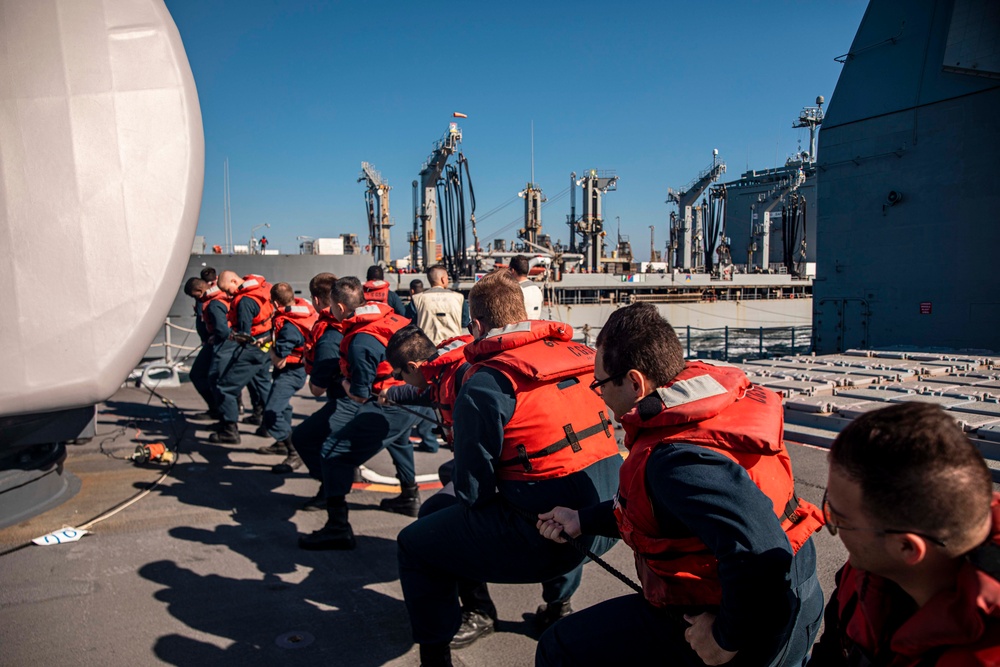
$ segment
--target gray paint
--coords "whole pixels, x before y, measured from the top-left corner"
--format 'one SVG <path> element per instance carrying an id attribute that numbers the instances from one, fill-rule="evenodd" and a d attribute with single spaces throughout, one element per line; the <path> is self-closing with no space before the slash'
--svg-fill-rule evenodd
<path id="1" fill-rule="evenodd" d="M 944 65 L 953 12 L 976 12 L 987 32 L 996 30 L 1000 15 L 993 0 L 913 0 L 907 3 L 873 0 L 863 19 L 831 101 L 819 141 L 817 269 L 814 310 L 817 352 L 828 353 L 852 347 L 902 345 L 1000 349 L 1000 293 L 993 271 L 1000 233 L 996 218 L 1000 205 L 1000 191 L 988 183 L 1000 142 L 1000 125 L 996 120 L 1000 99 L 1000 81 L 986 73 L 964 74 Z M 893 205 L 888 201 L 890 191 L 902 196 Z M 929 304 L 930 313 L 921 313 L 921 304 Z"/>

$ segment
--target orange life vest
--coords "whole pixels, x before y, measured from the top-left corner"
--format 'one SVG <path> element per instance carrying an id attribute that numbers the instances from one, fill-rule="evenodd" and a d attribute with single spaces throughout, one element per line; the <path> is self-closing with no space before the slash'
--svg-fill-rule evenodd
<path id="1" fill-rule="evenodd" d="M 343 331 L 342 323 L 334 318 L 330 313 L 328 309 L 326 308 L 319 312 L 307 338 L 306 352 L 304 360 L 307 374 L 311 375 L 315 359 L 315 346 L 329 328 L 338 331 Z"/>
<path id="2" fill-rule="evenodd" d="M 273 307 L 270 298 L 271 286 L 262 275 L 249 274 L 245 276 L 237 292 L 233 297 L 228 316 L 231 329 L 235 331 L 238 324 L 238 305 L 243 298 L 250 298 L 258 304 L 259 311 L 252 321 L 250 335 L 256 338 L 270 332 Z"/>
<path id="3" fill-rule="evenodd" d="M 207 330 L 210 334 L 214 333 L 214 326 L 207 314 L 207 306 L 212 301 L 219 301 L 224 305 L 227 311 L 227 320 L 230 307 L 229 296 L 213 283 L 206 291 L 199 300 L 201 303 L 201 316 Z"/>
<path id="4" fill-rule="evenodd" d="M 466 374 L 466 382 L 479 368 L 488 367 L 500 371 L 512 383 L 516 401 L 514 413 L 504 428 L 504 438 L 500 458 L 494 465 L 497 478 L 505 480 L 535 481 L 562 477 L 584 469 L 596 462 L 618 454 L 618 448 L 604 402 L 588 387 L 593 379 L 595 350 L 585 345 L 572 342 L 572 328 L 564 323 L 532 319 L 492 331 L 486 337 L 465 345 L 465 356 L 473 366 Z"/>
<path id="5" fill-rule="evenodd" d="M 393 334 L 410 324 L 410 320 L 395 313 L 393 309 L 386 304 L 378 302 L 373 302 L 357 308 L 352 316 L 342 321 L 344 336 L 340 346 L 341 355 L 340 360 L 341 371 L 344 377 L 349 380 L 351 376 L 348 358 L 349 347 L 353 338 L 359 334 L 367 334 L 373 336 L 385 347 Z M 403 384 L 403 381 L 392 378 L 392 366 L 384 358 L 376 368 L 376 374 L 372 388 L 374 394 L 378 394 L 383 388 Z"/>
<path id="6" fill-rule="evenodd" d="M 467 334 L 445 340 L 437 347 L 439 355 L 418 367 L 431 389 L 434 407 L 442 424 L 445 428 L 445 435 L 448 442 L 453 442 L 452 426 L 453 422 L 452 417 L 457 390 L 455 380 L 458 371 L 466 362 L 464 347 L 475 339 Z"/>
<path id="7" fill-rule="evenodd" d="M 287 364 L 302 364 L 308 347 L 310 333 L 313 326 L 317 320 L 318 316 L 311 302 L 299 297 L 295 297 L 293 304 L 277 309 L 274 314 L 273 321 L 273 331 L 276 338 L 285 323 L 289 323 L 296 327 L 304 337 L 305 342 L 295 348 L 285 359 Z"/>
<path id="8" fill-rule="evenodd" d="M 965 557 L 956 576 L 955 585 L 938 593 L 901 623 L 900 612 L 912 608 L 912 600 L 896 585 L 882 577 L 853 567 L 847 562 L 837 577 L 837 587 L 831 605 L 836 605 L 838 620 L 837 634 L 843 655 L 848 656 L 847 664 L 885 665 L 889 667 L 917 667 L 994 666 L 1000 664 L 1000 580 L 995 553 L 1000 547 L 1000 495 L 994 493 L 992 504 L 992 528 L 988 540 Z"/>
<path id="9" fill-rule="evenodd" d="M 635 552 L 636 567 L 646 599 L 655 606 L 680 605 L 720 605 L 722 590 L 715 557 L 698 537 L 670 538 L 661 536 L 646 483 L 645 467 L 653 450 L 662 443 L 689 443 L 726 455 L 745 469 L 750 478 L 771 501 L 794 553 L 824 524 L 819 508 L 795 497 L 791 463 L 783 442 L 783 415 L 780 397 L 774 392 L 752 384 L 737 367 L 692 362 L 668 384 L 656 391 L 665 404 L 660 414 L 642 419 L 636 407 L 619 419 L 626 432 L 625 446 L 631 451 L 620 469 L 619 491 L 615 503 L 615 513 L 622 538 Z"/>
<path id="10" fill-rule="evenodd" d="M 376 302 L 387 303 L 390 284 L 384 280 L 371 280 L 363 283 L 363 291 L 366 302 Z"/>

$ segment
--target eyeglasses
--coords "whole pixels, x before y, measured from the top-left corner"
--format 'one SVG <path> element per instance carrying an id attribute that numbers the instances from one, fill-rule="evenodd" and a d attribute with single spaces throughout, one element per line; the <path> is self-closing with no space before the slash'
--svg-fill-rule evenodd
<path id="1" fill-rule="evenodd" d="M 830 534 L 836 536 L 839 530 L 850 531 L 861 531 L 872 532 L 879 535 L 894 534 L 911 534 L 919 536 L 939 546 L 946 547 L 946 543 L 938 538 L 915 531 L 910 530 L 890 529 L 878 529 L 841 526 L 833 522 L 833 511 L 829 502 L 827 493 L 825 490 L 822 502 L 822 509 L 826 527 Z"/>
<path id="2" fill-rule="evenodd" d="M 589 388 L 595 392 L 598 396 L 602 396 L 603 392 L 601 388 L 604 385 L 609 382 L 615 381 L 623 378 L 629 373 L 626 370 L 625 372 L 610 376 L 602 380 L 595 379 L 594 381 L 590 383 Z"/>

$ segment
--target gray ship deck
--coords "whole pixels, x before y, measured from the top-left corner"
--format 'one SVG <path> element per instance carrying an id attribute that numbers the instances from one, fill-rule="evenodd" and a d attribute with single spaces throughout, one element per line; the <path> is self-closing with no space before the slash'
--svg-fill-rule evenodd
<path id="1" fill-rule="evenodd" d="M 297 549 L 296 534 L 320 527 L 323 513 L 295 511 L 298 504 L 316 491 L 317 484 L 303 475 L 275 476 L 267 469 L 277 459 L 253 451 L 269 441 L 249 434 L 252 427 L 243 426 L 242 446 L 207 444 L 205 425 L 179 422 L 181 456 L 168 477 L 142 500 L 97 525 L 79 542 L 45 547 L 29 546 L 0 557 L 4 583 L 0 597 L 0 635 L 5 665 L 210 664 L 268 665 L 273 664 L 418 665 L 397 576 L 394 536 L 410 519 L 375 509 L 389 488 L 357 490 L 349 497 L 359 547 L 353 552 L 308 552 Z M 171 412 L 143 389 L 124 388 L 99 408 L 98 437 L 88 444 L 71 447 L 66 467 L 83 481 L 80 493 L 61 506 L 0 532 L 0 551 L 65 526 L 78 526 L 152 483 L 164 469 L 158 466 L 139 466 L 108 457 L 129 455 L 137 426 L 146 440 L 172 437 Z M 455 654 L 457 665 L 531 665 L 535 644 L 529 619 L 540 599 L 540 586 L 492 586 L 501 617 L 496 633 Z M 825 450 L 806 445 L 790 445 L 800 496 L 819 503 L 827 472 Z M 586 566 L 583 585 L 573 600 L 578 609 L 630 591 L 592 562 Z M 824 532 L 817 536 L 822 584 L 827 593 L 846 553 L 839 541 Z M 193 387 L 160 390 L 187 411 L 200 409 Z M 418 474 L 432 473 L 450 455 L 444 450 L 436 454 L 416 453 Z M 632 575 L 631 552 L 620 543 L 607 555 L 610 563 Z M 294 402 L 297 418 L 317 408 L 315 401 L 299 395 Z M 368 467 L 390 475 L 391 464 L 384 451 Z"/>

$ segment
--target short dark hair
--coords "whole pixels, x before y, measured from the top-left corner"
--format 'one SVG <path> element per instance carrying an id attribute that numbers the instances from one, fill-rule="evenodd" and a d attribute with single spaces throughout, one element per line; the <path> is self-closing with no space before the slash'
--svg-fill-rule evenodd
<path id="1" fill-rule="evenodd" d="M 193 290 L 198 289 L 204 290 L 209 287 L 206 281 L 200 278 L 192 277 L 186 281 L 184 288 L 184 293 L 189 296 L 193 296 Z"/>
<path id="2" fill-rule="evenodd" d="M 365 303 L 363 288 L 359 278 L 352 276 L 337 279 L 331 290 L 331 299 L 335 302 L 341 304 L 347 312 L 352 312 Z"/>
<path id="3" fill-rule="evenodd" d="M 201 270 L 200 275 L 201 279 L 207 282 L 211 282 L 217 280 L 217 273 L 215 268 L 211 267 L 206 267 Z"/>
<path id="4" fill-rule="evenodd" d="M 433 285 L 443 278 L 447 280 L 448 276 L 447 268 L 441 264 L 435 264 L 427 269 L 426 274 L 429 282 Z"/>
<path id="5" fill-rule="evenodd" d="M 673 328 L 659 313 L 653 304 L 637 303 L 613 312 L 601 330 L 596 341 L 596 347 L 601 348 L 603 368 L 609 376 L 623 375 L 632 369 L 639 370 L 657 387 L 664 386 L 683 370 L 686 362 L 681 344 Z M 621 385 L 623 378 L 614 381 L 616 385 Z"/>
<path id="6" fill-rule="evenodd" d="M 329 301 L 332 288 L 338 277 L 332 273 L 324 272 L 318 274 L 311 279 L 309 283 L 309 289 L 311 296 L 324 301 Z"/>
<path id="7" fill-rule="evenodd" d="M 992 495 L 992 476 L 981 455 L 965 434 L 961 426 L 943 409 L 936 405 L 914 401 L 905 402 L 863 414 L 845 427 L 834 441 L 829 454 L 832 465 L 860 486 L 865 514 L 885 528 L 911 530 L 934 536 L 946 543 L 946 553 L 955 558 L 977 546 L 968 542 L 979 530 L 990 511 Z"/>
<path id="8" fill-rule="evenodd" d="M 367 281 L 378 280 L 384 280 L 384 275 L 383 268 L 378 265 L 371 265 L 367 270 L 366 279 Z"/>
<path id="9" fill-rule="evenodd" d="M 424 288 L 423 280 L 419 279 L 415 279 L 410 281 L 409 285 L 411 292 L 419 288 L 420 289 Z"/>
<path id="10" fill-rule="evenodd" d="M 479 320 L 488 331 L 496 328 L 523 321 L 527 319 L 522 290 L 513 275 L 508 270 L 495 270 L 479 280 L 473 287 L 469 294 L 470 315 L 472 319 Z"/>
<path id="11" fill-rule="evenodd" d="M 386 349 L 386 358 L 395 370 L 402 368 L 410 361 L 423 361 L 432 357 L 436 353 L 437 349 L 433 342 L 421 329 L 414 325 L 410 325 L 396 332 L 389 340 Z"/>
<path id="12" fill-rule="evenodd" d="M 510 270 L 516 275 L 520 277 L 523 276 L 527 276 L 529 272 L 529 261 L 527 257 L 523 255 L 518 255 L 511 258 L 509 266 Z"/>
<path id="13" fill-rule="evenodd" d="M 270 293 L 271 300 L 282 306 L 288 306 L 294 303 L 294 291 L 290 284 L 285 282 L 279 282 L 272 286 Z"/>

